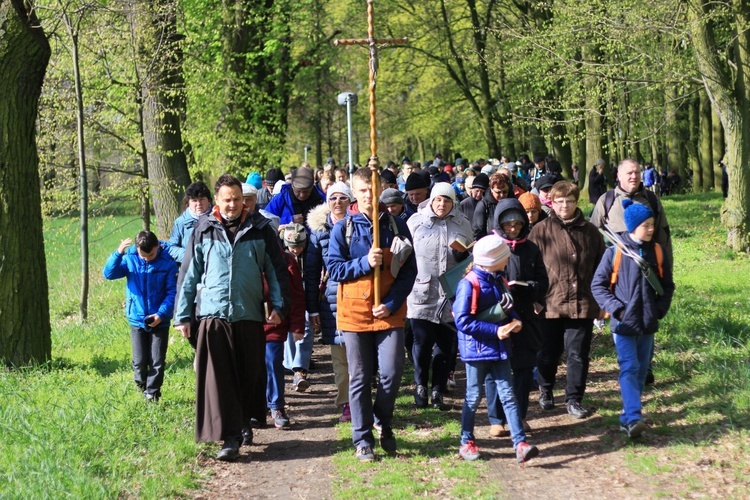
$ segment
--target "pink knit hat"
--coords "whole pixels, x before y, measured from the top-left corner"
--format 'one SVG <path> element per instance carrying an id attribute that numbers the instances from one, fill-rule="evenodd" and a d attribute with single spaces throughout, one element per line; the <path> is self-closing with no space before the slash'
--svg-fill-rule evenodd
<path id="1" fill-rule="evenodd" d="M 494 233 L 484 237 L 477 241 L 473 248 L 473 253 L 474 263 L 481 266 L 488 267 L 493 265 L 505 259 L 509 258 L 510 254 L 510 250 L 507 244 L 503 241 L 501 237 Z"/>

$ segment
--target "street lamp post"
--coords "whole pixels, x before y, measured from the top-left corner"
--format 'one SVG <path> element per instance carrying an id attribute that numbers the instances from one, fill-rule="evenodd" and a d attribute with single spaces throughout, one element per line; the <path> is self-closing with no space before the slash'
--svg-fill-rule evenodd
<path id="1" fill-rule="evenodd" d="M 351 117 L 352 115 L 351 111 L 353 106 L 357 104 L 357 94 L 349 92 L 342 92 L 337 97 L 337 101 L 339 105 L 346 106 L 347 112 L 347 128 L 348 150 L 348 155 L 349 169 L 350 177 L 354 172 L 353 154 L 352 135 L 352 121 Z"/>
<path id="2" fill-rule="evenodd" d="M 304 161 L 307 162 L 308 162 L 308 152 L 312 149 L 311 146 L 307 145 L 305 145 L 303 149 L 304 149 Z"/>

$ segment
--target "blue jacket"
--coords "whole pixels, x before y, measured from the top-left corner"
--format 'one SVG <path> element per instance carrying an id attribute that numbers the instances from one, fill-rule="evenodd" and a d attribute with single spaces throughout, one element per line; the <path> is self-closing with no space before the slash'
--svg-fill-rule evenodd
<path id="1" fill-rule="evenodd" d="M 501 341 L 497 335 L 497 326 L 509 323 L 513 319 L 521 319 L 511 310 L 506 318 L 498 324 L 477 320 L 475 316 L 470 313 L 471 307 L 472 285 L 465 277 L 459 282 L 452 309 L 455 322 L 458 332 L 458 345 L 461 358 L 463 362 L 486 361 L 497 361 L 503 359 L 507 359 L 510 353 L 510 343 L 508 339 Z M 497 303 L 508 290 L 504 282 L 504 273 L 491 274 L 474 265 L 473 270 L 479 279 L 480 289 L 477 305 L 477 311 L 483 311 Z"/>
<path id="2" fill-rule="evenodd" d="M 595 273 L 591 287 L 594 297 L 600 306 L 612 316 L 611 327 L 612 332 L 621 335 L 633 335 L 654 334 L 658 329 L 658 320 L 663 318 L 668 312 L 675 289 L 671 267 L 664 261 L 663 266 L 664 275 L 660 280 L 665 294 L 657 297 L 635 261 L 623 254 L 621 259 L 614 291 L 610 291 L 610 282 L 613 266 L 615 247 L 610 247 L 606 251 Z M 628 247 L 638 253 L 650 263 L 656 273 L 656 256 L 653 242 L 636 243 L 626 231 L 619 235 Z"/>
<path id="3" fill-rule="evenodd" d="M 650 187 L 656 185 L 656 172 L 654 168 L 648 168 L 644 170 L 643 175 L 643 183 L 644 187 Z"/>
<path id="4" fill-rule="evenodd" d="M 169 247 L 169 253 L 178 265 L 181 265 L 185 251 L 191 235 L 198 220 L 192 216 L 188 207 L 174 222 L 172 232 L 168 241 Z"/>
<path id="5" fill-rule="evenodd" d="M 193 233 L 192 244 L 186 251 L 179 278 L 175 312 L 175 324 L 188 324 L 194 306 L 197 318 L 218 318 L 231 322 L 246 320 L 263 322 L 265 318 L 263 306 L 264 296 L 262 283 L 264 276 L 268 284 L 271 306 L 283 319 L 289 308 L 290 287 L 287 266 L 279 240 L 268 219 L 257 213 L 249 214 L 246 208 L 232 244 L 227 237 L 223 224 L 217 219 L 218 211 L 216 206 L 213 214 L 201 217 Z"/>
<path id="6" fill-rule="evenodd" d="M 106 279 L 112 280 L 126 277 L 126 291 L 125 313 L 130 325 L 135 327 L 146 328 L 144 320 L 147 316 L 157 314 L 162 320 L 161 326 L 167 327 L 173 315 L 178 268 L 163 243 L 155 259 L 147 263 L 138 255 L 135 244 L 126 249 L 125 253 L 121 254 L 116 250 L 111 254 L 104 266 L 103 274 Z"/>
<path id="7" fill-rule="evenodd" d="M 331 231 L 334 225 L 331 220 L 329 206 L 324 203 L 310 211 L 307 218 L 307 223 L 311 233 L 306 252 L 306 258 L 304 272 L 304 279 L 307 311 L 312 314 L 317 313 L 320 317 L 323 342 L 327 344 L 344 344 L 343 333 L 336 328 L 336 316 L 338 283 L 327 275 L 327 269 L 325 262 L 327 258 Z M 326 276 L 322 293 L 320 288 L 323 275 Z"/>
<path id="8" fill-rule="evenodd" d="M 279 194 L 274 196 L 268 204 L 265 209 L 269 212 L 279 217 L 281 226 L 291 223 L 295 214 L 301 214 L 306 217 L 309 211 L 313 208 L 325 202 L 325 194 L 315 185 L 308 199 L 302 202 L 293 199 L 293 193 L 291 184 L 285 184 L 282 188 Z M 295 202 L 299 209 L 295 213 Z"/>

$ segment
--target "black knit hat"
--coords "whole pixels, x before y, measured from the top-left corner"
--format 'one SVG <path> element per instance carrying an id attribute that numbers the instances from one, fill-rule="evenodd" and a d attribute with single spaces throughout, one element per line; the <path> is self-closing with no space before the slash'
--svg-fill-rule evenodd
<path id="1" fill-rule="evenodd" d="M 474 180 L 472 185 L 472 189 L 475 188 L 489 189 L 489 178 L 485 173 L 481 173 L 476 176 Z"/>
<path id="2" fill-rule="evenodd" d="M 397 183 L 397 179 L 395 175 L 392 171 L 385 169 L 380 175 L 381 179 L 386 182 L 391 184 L 395 184 Z"/>
<path id="3" fill-rule="evenodd" d="M 383 191 L 381 195 L 380 201 L 386 205 L 391 204 L 404 204 L 404 200 L 403 196 L 399 190 L 392 188 L 390 188 Z"/>
<path id="4" fill-rule="evenodd" d="M 276 168 L 271 168 L 266 171 L 265 179 L 268 185 L 272 186 L 280 180 L 284 180 L 284 176 L 280 169 Z"/>
<path id="5" fill-rule="evenodd" d="M 410 191 L 416 189 L 425 188 L 429 188 L 429 181 L 423 176 L 418 173 L 412 173 L 407 179 L 405 185 L 405 191 Z"/>

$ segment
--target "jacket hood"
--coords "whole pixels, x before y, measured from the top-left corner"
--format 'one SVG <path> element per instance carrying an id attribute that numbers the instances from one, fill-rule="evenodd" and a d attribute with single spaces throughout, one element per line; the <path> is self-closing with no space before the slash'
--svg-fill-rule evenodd
<path id="1" fill-rule="evenodd" d="M 526 212 L 523 206 L 517 199 L 511 198 L 507 198 L 498 201 L 495 209 L 493 221 L 496 229 L 501 236 L 506 239 L 509 239 L 502 229 L 499 221 L 504 213 L 511 211 L 520 211 L 524 216 L 523 218 L 524 226 L 516 239 L 522 239 L 528 236 L 530 229 L 530 224 L 526 215 Z"/>
<path id="2" fill-rule="evenodd" d="M 307 217 L 307 224 L 311 231 L 321 231 L 327 229 L 328 217 L 331 211 L 326 202 L 310 210 Z"/>

